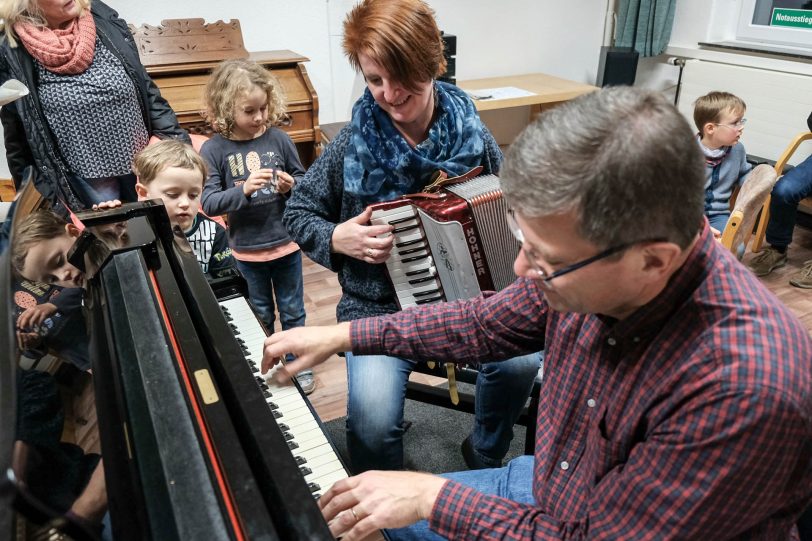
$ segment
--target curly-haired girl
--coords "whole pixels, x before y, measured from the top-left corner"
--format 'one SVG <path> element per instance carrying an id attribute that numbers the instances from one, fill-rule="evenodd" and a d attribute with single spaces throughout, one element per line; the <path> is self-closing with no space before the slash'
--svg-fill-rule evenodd
<path id="1" fill-rule="evenodd" d="M 209 216 L 227 214 L 229 243 L 238 268 L 247 282 L 250 301 L 269 332 L 273 332 L 275 317 L 275 297 L 283 330 L 305 324 L 301 254 L 282 224 L 285 203 L 294 185 L 305 173 L 294 144 L 287 134 L 276 126 L 285 115 L 284 100 L 279 82 L 266 70 L 252 61 L 230 60 L 222 63 L 212 73 L 204 92 L 207 119 L 216 134 L 201 147 L 201 154 L 209 165 L 209 175 L 202 194 L 202 207 Z M 315 385 L 311 371 L 299 375 L 298 380 L 305 392 L 311 392 Z"/>

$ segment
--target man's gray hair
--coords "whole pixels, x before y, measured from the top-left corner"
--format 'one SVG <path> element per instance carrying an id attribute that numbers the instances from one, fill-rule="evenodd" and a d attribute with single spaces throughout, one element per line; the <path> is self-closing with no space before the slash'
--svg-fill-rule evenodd
<path id="1" fill-rule="evenodd" d="M 701 228 L 704 205 L 704 159 L 688 122 L 660 93 L 628 87 L 610 87 L 577 98 L 542 114 L 522 132 L 508 150 L 500 175 L 505 198 L 515 210 L 526 217 L 541 217 L 574 211 L 579 219 L 579 232 L 585 239 L 602 248 L 646 239 L 666 239 L 686 248 Z"/>

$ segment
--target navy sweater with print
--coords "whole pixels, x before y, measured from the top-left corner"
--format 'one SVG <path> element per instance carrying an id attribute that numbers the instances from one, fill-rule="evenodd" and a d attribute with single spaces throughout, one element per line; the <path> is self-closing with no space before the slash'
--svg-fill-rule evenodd
<path id="1" fill-rule="evenodd" d="M 202 145 L 201 154 L 209 166 L 209 175 L 202 194 L 202 205 L 205 213 L 210 216 L 227 214 L 229 246 L 235 250 L 257 250 L 270 248 L 287 243 L 291 240 L 282 223 L 287 197 L 267 188 L 260 189 L 249 197 L 244 194 L 242 185 L 252 172 L 262 168 L 271 168 L 285 171 L 293 177 L 295 182 L 293 192 L 305 173 L 294 144 L 285 132 L 277 128 L 270 128 L 258 138 L 246 141 L 233 141 L 216 134 Z"/>

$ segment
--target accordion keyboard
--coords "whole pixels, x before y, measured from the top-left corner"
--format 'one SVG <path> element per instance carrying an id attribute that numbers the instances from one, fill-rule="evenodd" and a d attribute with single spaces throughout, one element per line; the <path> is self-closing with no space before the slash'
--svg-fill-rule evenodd
<path id="1" fill-rule="evenodd" d="M 387 270 L 396 293 L 399 304 L 402 309 L 417 305 L 428 304 L 444 300 L 443 290 L 427 240 L 424 236 L 415 207 L 409 204 L 385 210 L 381 209 L 373 211 L 371 221 L 372 225 L 389 225 L 393 227 L 394 244 L 389 258 L 386 262 Z"/>

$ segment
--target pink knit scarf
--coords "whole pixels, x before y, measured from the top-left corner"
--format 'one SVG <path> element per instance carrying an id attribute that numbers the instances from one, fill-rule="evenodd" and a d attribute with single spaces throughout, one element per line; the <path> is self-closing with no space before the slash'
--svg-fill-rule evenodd
<path id="1" fill-rule="evenodd" d="M 96 29 L 94 20 L 89 10 L 85 10 L 80 16 L 75 19 L 65 29 L 55 29 L 23 23 L 15 23 L 13 27 L 28 52 L 50 72 L 63 75 L 76 75 L 84 72 L 94 60 Z"/>

